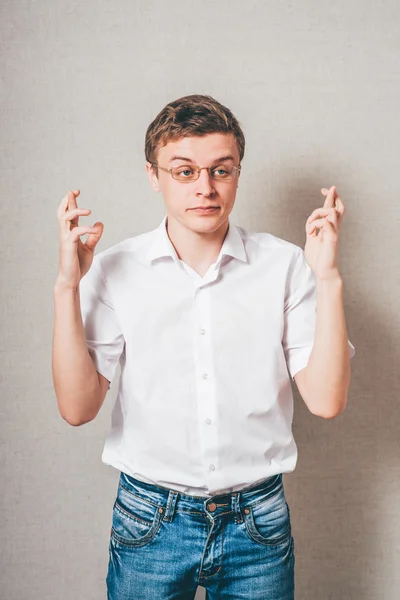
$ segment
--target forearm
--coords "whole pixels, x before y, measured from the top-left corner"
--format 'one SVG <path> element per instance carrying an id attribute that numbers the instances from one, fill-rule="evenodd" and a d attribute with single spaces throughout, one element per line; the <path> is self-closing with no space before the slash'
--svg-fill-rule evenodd
<path id="1" fill-rule="evenodd" d="M 312 412 L 324 417 L 332 417 L 337 415 L 345 408 L 350 380 L 350 360 L 348 342 L 343 303 L 343 284 L 339 275 L 336 279 L 322 280 L 317 280 L 317 294 L 316 325 L 313 349 L 305 372 L 304 383 L 306 402 Z"/>
<path id="2" fill-rule="evenodd" d="M 96 415 L 102 402 L 100 385 L 96 370 L 87 348 L 85 335 L 80 306 L 79 289 L 68 289 L 56 284 L 54 291 L 54 327 L 52 361 L 53 382 L 58 402 L 59 411 L 63 418 L 73 425 L 79 425 L 93 419 Z"/>

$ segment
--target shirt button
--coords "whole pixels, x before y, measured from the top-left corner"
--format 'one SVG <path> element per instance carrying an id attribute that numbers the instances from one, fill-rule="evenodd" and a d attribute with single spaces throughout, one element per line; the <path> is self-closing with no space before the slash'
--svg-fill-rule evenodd
<path id="1" fill-rule="evenodd" d="M 210 466 L 209 464 L 209 468 L 211 471 L 215 471 L 215 467 L 216 469 L 215 465 L 211 464 Z"/>
<path id="2" fill-rule="evenodd" d="M 207 379 L 208 378 L 208 374 L 206 373 L 203 374 L 203 379 Z"/>
<path id="3" fill-rule="evenodd" d="M 211 423 L 211 419 L 207 418 L 206 420 L 205 418 L 205 423 L 208 425 L 212 424 Z"/>
<path id="4" fill-rule="evenodd" d="M 200 332 L 201 335 L 205 335 L 206 331 L 205 329 L 201 329 Z"/>

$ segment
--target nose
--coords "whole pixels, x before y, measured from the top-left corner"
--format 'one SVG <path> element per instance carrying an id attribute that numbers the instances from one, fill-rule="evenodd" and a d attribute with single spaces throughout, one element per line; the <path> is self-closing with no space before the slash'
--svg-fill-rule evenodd
<path id="1" fill-rule="evenodd" d="M 208 170 L 204 168 L 200 171 L 200 175 L 196 183 L 197 187 L 196 195 L 202 195 L 206 197 L 212 196 L 215 192 L 213 185 L 213 181 L 209 174 Z"/>

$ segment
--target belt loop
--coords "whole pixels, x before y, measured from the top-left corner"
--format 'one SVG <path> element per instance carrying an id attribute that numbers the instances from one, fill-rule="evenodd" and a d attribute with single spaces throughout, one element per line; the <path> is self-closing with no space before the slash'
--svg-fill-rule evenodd
<path id="1" fill-rule="evenodd" d="M 164 520 L 168 522 L 171 522 L 174 515 L 176 502 L 178 497 L 178 492 L 171 490 L 169 492 L 166 508 L 165 511 Z"/>
<path id="2" fill-rule="evenodd" d="M 233 492 L 232 495 L 232 509 L 235 515 L 235 524 L 239 524 L 243 522 L 243 520 L 240 507 L 240 492 Z"/>

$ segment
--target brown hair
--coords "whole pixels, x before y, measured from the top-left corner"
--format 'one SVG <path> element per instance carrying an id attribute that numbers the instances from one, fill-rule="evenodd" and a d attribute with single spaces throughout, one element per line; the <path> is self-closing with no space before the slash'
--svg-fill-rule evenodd
<path id="1" fill-rule="evenodd" d="M 145 139 L 145 159 L 152 164 L 156 163 L 156 155 L 159 148 L 165 146 L 169 141 L 173 141 L 190 136 L 203 136 L 209 133 L 224 133 L 233 134 L 237 142 L 241 162 L 244 156 L 245 142 L 244 135 L 239 123 L 230 110 L 208 95 L 190 95 L 178 99 L 167 104 L 148 127 Z"/>

